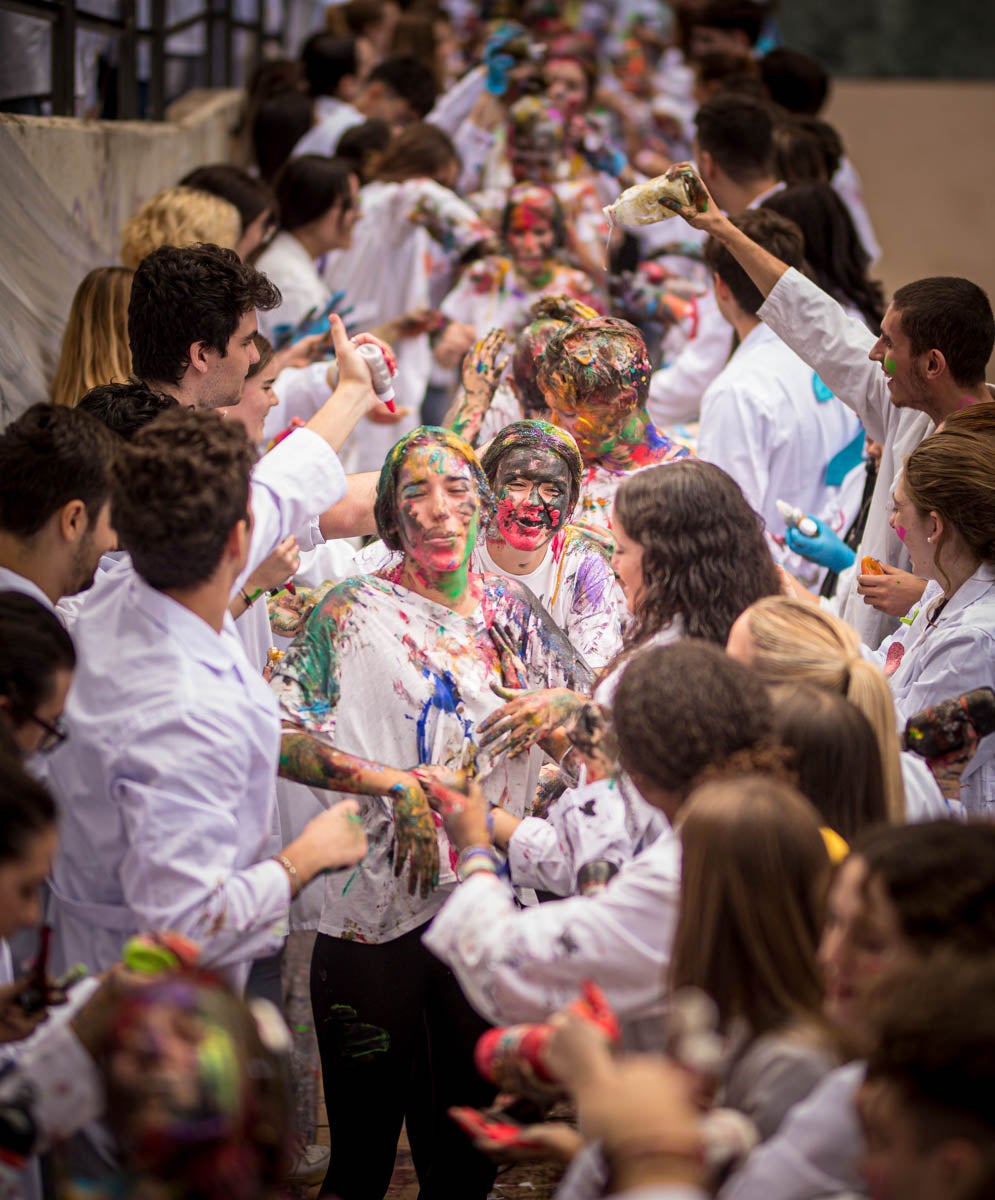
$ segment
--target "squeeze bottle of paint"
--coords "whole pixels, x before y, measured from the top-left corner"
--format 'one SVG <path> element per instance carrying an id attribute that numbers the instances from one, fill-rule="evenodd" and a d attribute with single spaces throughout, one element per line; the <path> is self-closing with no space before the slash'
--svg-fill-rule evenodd
<path id="1" fill-rule="evenodd" d="M 558 1095 L 562 1090 L 555 1075 L 547 1065 L 547 1048 L 555 1031 L 553 1026 L 542 1023 L 517 1025 L 489 1030 L 478 1039 L 474 1055 L 475 1063 L 480 1074 L 503 1090 L 521 1091 L 524 1085 L 545 1096 Z M 619 1023 L 600 988 L 588 980 L 582 986 L 583 996 L 568 1007 L 569 1011 L 596 1025 L 614 1042 L 620 1037 Z"/>
<path id="2" fill-rule="evenodd" d="M 903 737 L 903 747 L 927 759 L 934 759 L 962 748 L 967 738 L 968 726 L 972 727 L 979 740 L 995 731 L 995 691 L 990 687 L 982 687 L 925 709 L 909 718 Z"/>
<path id="3" fill-rule="evenodd" d="M 803 510 L 778 499 L 776 503 L 776 507 L 787 525 L 796 527 L 803 536 L 811 538 L 817 536 L 819 529 L 817 522 L 812 518 L 806 515 Z"/>
<path id="4" fill-rule="evenodd" d="M 371 376 L 373 387 L 377 395 L 391 413 L 396 412 L 395 395 L 390 369 L 383 353 L 378 347 L 370 343 L 363 343 L 357 346 L 357 350 L 367 363 Z"/>

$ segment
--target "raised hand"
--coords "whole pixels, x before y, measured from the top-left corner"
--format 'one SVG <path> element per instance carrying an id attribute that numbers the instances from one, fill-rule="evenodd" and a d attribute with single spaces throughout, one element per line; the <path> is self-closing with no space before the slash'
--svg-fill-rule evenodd
<path id="1" fill-rule="evenodd" d="M 530 684 L 527 668 L 518 651 L 517 646 L 511 630 L 507 625 L 494 620 L 488 630 L 490 637 L 498 652 L 503 686 L 512 689 L 528 689 Z"/>
<path id="2" fill-rule="evenodd" d="M 610 712 L 605 706 L 588 701 L 575 710 L 564 723 L 564 732 L 574 749 L 583 761 L 587 769 L 587 778 L 590 783 L 619 774 L 618 745 Z"/>
<path id="3" fill-rule="evenodd" d="M 495 328 L 489 331 L 485 337 L 477 341 L 463 360 L 461 376 L 463 386 L 469 397 L 480 397 L 486 393 L 489 401 L 499 382 L 508 360 L 508 354 L 498 359 L 507 339 L 504 329 Z"/>

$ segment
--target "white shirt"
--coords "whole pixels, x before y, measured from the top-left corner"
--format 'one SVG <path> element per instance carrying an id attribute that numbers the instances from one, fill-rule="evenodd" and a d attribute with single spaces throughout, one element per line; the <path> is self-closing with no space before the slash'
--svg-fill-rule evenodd
<path id="1" fill-rule="evenodd" d="M 995 566 L 984 564 L 958 589 L 938 614 L 936 603 L 922 605 L 904 639 L 901 661 L 888 679 L 893 695 L 900 731 L 910 716 L 928 707 L 980 687 L 995 687 Z M 969 816 L 990 817 L 995 813 L 995 737 L 983 738 L 961 778 L 961 800 Z M 887 653 L 888 643 L 884 643 L 879 651 Z"/>
<path id="2" fill-rule="evenodd" d="M 510 577 L 527 586 L 592 670 L 600 669 L 621 650 L 622 640 L 619 612 L 624 609 L 624 603 L 605 551 L 587 534 L 573 526 L 567 526 L 554 536 L 539 567 L 525 575 L 510 575 L 495 562 L 488 551 L 486 539 L 481 539 L 474 551 L 474 569 Z"/>
<path id="3" fill-rule="evenodd" d="M 461 768 L 476 760 L 487 798 L 521 817 L 531 804 L 539 769 L 535 756 L 503 757 L 488 765 L 477 751 L 476 726 L 502 703 L 489 686 L 500 679 L 499 663 L 488 629 L 495 619 L 509 626 L 529 673 L 531 686 L 585 686 L 588 674 L 529 592 L 497 576 L 483 576 L 484 598 L 473 613 L 463 616 L 384 578 L 361 575 L 331 589 L 275 670 L 272 683 L 287 719 L 347 753 L 402 769 L 429 763 Z M 365 861 L 356 869 L 328 873 L 319 931 L 333 937 L 356 936 L 371 944 L 389 941 L 429 921 L 455 882 L 454 856 L 439 822 L 439 887 L 426 899 L 408 894 L 406 873 L 399 881 L 393 871 L 394 818 L 391 797 L 359 796 L 359 804 L 370 847 Z M 328 802 L 335 803 L 339 795 L 327 792 Z"/>
<path id="4" fill-rule="evenodd" d="M 595 978 L 605 990 L 609 1002 L 624 1023 L 644 1018 L 659 1019 L 680 899 L 681 842 L 668 826 L 655 841 L 621 869 L 604 890 L 592 897 L 575 897 L 518 910 L 511 889 L 493 877 L 472 876 L 451 895 L 423 938 L 425 945 L 452 969 L 470 1003 L 489 1021 L 499 1024 L 541 1020 L 575 998 L 584 979 Z"/>
<path id="5" fill-rule="evenodd" d="M 727 365 L 707 389 L 702 400 L 698 445 L 698 456 L 722 468 L 740 485 L 748 503 L 764 517 L 769 532 L 782 535 L 787 529 L 775 502 L 781 498 L 808 513 L 820 513 L 832 494 L 826 482 L 826 468 L 835 455 L 851 443 L 859 431 L 859 422 L 822 384 L 815 372 L 770 329 L 761 322 L 743 339 Z"/>
<path id="6" fill-rule="evenodd" d="M 316 122 L 299 140 L 292 151 L 292 157 L 311 154 L 333 157 L 342 134 L 348 129 L 365 122 L 365 116 L 351 104 L 328 95 L 315 98 L 314 107 Z"/>
<path id="7" fill-rule="evenodd" d="M 868 436 L 884 446 L 858 557 L 869 555 L 907 571 L 911 565 L 906 550 L 888 524 L 891 486 L 906 457 L 935 427 L 926 414 L 892 405 L 882 366 L 866 357 L 876 340 L 861 321 L 848 315 L 842 306 L 792 267 L 776 283 L 757 315 L 812 368 L 839 399 L 856 413 Z M 856 590 L 856 571 L 850 578 L 847 593 L 839 595 L 840 615 L 860 633 L 863 643 L 876 649 L 883 637 L 894 630 L 898 622 L 866 604 Z"/>
<path id="8" fill-rule="evenodd" d="M 281 290 L 282 302 L 276 309 L 257 312 L 259 330 L 276 346 L 282 326 L 296 327 L 313 310 L 316 318 L 330 303 L 331 295 L 321 278 L 314 260 L 302 244 L 292 233 L 281 230 L 256 261 L 256 268 L 267 276 Z"/>
<path id="9" fill-rule="evenodd" d="M 723 317 L 715 300 L 713 288 L 709 289 L 697 299 L 697 323 L 693 335 L 673 362 L 654 372 L 651 379 L 647 408 L 655 424 L 665 427 L 693 420 L 698 417 L 703 395 L 728 359 L 733 345 L 733 330 Z"/>

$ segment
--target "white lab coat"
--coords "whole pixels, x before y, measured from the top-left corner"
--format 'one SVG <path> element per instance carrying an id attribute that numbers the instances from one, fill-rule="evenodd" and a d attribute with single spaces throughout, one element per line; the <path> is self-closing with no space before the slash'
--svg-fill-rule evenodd
<path id="1" fill-rule="evenodd" d="M 935 604 L 922 604 L 905 638 L 900 664 L 889 677 L 900 730 L 911 716 L 925 708 L 979 687 L 995 687 L 995 566 L 984 564 L 957 590 L 937 617 Z M 969 816 L 990 818 L 995 814 L 995 737 L 983 738 L 962 776 L 961 800 Z M 889 643 L 882 645 L 878 654 L 886 655 Z"/>
<path id="2" fill-rule="evenodd" d="M 609 1002 L 626 1025 L 645 1019 L 657 1024 L 662 1013 L 666 967 L 669 961 L 680 900 L 681 855 L 679 838 L 669 827 L 634 859 L 624 865 L 603 891 L 592 897 L 577 897 L 518 910 L 511 889 L 493 876 L 473 875 L 450 896 L 422 939 L 430 950 L 452 969 L 470 1003 L 487 1019 L 498 1024 L 541 1020 L 576 997 L 584 980 L 591 978 L 604 988 Z"/>
<path id="3" fill-rule="evenodd" d="M 282 325 L 296 326 L 313 309 L 316 317 L 328 304 L 332 296 L 321 278 L 314 260 L 302 244 L 290 232 L 280 231 L 257 260 L 256 267 L 280 289 L 283 301 L 276 309 L 257 312 L 259 331 L 276 345 L 274 334 Z"/>
<path id="4" fill-rule="evenodd" d="M 299 139 L 292 152 L 292 157 L 311 154 L 333 157 L 342 134 L 348 129 L 365 122 L 365 116 L 352 105 L 333 97 L 321 96 L 314 101 L 315 124 Z"/>
<path id="5" fill-rule="evenodd" d="M 904 546 L 887 524 L 892 483 L 906 457 L 935 428 L 926 413 L 893 407 L 882 367 L 866 357 L 876 340 L 861 321 L 848 315 L 842 306 L 792 267 L 777 282 L 757 315 L 810 366 L 841 401 L 855 412 L 869 437 L 884 446 L 858 558 L 867 554 L 907 571 L 911 563 Z M 845 594 L 838 594 L 840 616 L 857 629 L 863 642 L 873 649 L 896 627 L 897 621 L 865 604 L 857 592 L 855 572 Z"/>
<path id="6" fill-rule="evenodd" d="M 81 960 L 96 972 L 114 964 L 127 937 L 144 929 L 176 928 L 202 943 L 204 962 L 241 988 L 253 959 L 276 951 L 286 930 L 290 883 L 281 865 L 261 858 L 270 846 L 275 822 L 275 777 L 280 735 L 276 704 L 260 675 L 246 659 L 228 615 L 220 635 L 182 605 L 144 583 L 127 560 L 99 578 L 74 628 L 80 660 L 65 711 L 71 737 L 50 756 L 50 781 L 61 807 L 61 847 L 53 867 L 53 968 L 56 973 Z M 252 487 L 253 529 L 247 574 L 317 507 L 326 508 L 343 496 L 344 478 L 333 450 L 310 430 L 297 430 L 254 469 Z"/>
<path id="7" fill-rule="evenodd" d="M 825 470 L 834 456 L 848 446 L 859 432 L 859 422 L 834 396 L 827 394 L 817 374 L 770 329 L 761 322 L 745 337 L 724 369 L 707 389 L 702 400 L 698 445 L 699 457 L 724 469 L 740 486 L 749 504 L 764 517 L 769 532 L 785 534 L 786 525 L 775 504 L 780 498 L 810 513 L 820 513 L 832 497 Z"/>

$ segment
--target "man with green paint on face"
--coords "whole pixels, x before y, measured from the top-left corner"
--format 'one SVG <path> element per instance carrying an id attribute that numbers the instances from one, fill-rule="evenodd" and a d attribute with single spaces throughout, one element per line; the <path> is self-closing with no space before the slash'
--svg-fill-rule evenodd
<path id="1" fill-rule="evenodd" d="M 891 493 L 904 459 L 948 416 L 965 407 L 993 399 L 985 381 L 985 369 L 995 343 L 995 320 L 986 292 L 966 279 L 942 276 L 918 280 L 897 289 L 882 321 L 880 336 L 876 340 L 859 319 L 848 315 L 839 303 L 739 230 L 713 202 L 703 212 L 676 208 L 689 224 L 709 234 L 736 259 L 766 299 L 756 314 L 814 370 L 836 396 L 856 413 L 869 437 L 884 447 L 858 558 L 869 556 L 881 561 L 884 575 L 855 574 L 837 590 L 841 614 L 873 649 L 897 626 L 897 618 L 916 606 L 924 584 L 908 573 L 909 559 L 902 543 L 888 524 Z"/>
<path id="2" fill-rule="evenodd" d="M 449 1105 L 488 1103 L 489 1089 L 474 1071 L 471 1052 L 484 1025 L 471 1011 L 453 977 L 421 945 L 421 935 L 470 863 L 459 863 L 428 805 L 414 769 L 436 766 L 476 771 L 490 802 L 524 815 L 534 793 L 539 761 L 522 758 L 485 764 L 477 751 L 477 727 L 501 702 L 492 687 L 575 685 L 589 674 L 530 591 L 511 579 L 472 571 L 471 556 L 493 513 L 493 498 L 472 449 L 449 431 L 422 426 L 396 444 L 382 469 L 376 505 L 377 528 L 388 549 L 402 552 L 400 561 L 378 573 L 346 580 L 327 593 L 273 675 L 285 718 L 281 774 L 332 793 L 358 794 L 370 850 L 360 869 L 329 874 L 312 964 L 311 987 L 331 1136 L 331 1161 L 323 1190 L 347 1200 L 380 1200 L 389 1185 L 401 1123 L 405 1118 L 424 1197 L 484 1199 L 495 1172 L 444 1115 Z"/>

